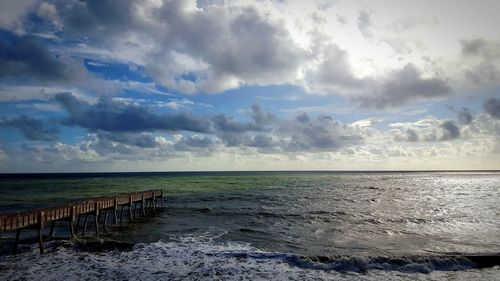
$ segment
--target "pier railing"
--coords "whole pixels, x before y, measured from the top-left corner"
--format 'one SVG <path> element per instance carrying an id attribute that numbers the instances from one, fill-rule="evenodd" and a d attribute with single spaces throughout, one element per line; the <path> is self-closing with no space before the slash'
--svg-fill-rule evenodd
<path id="1" fill-rule="evenodd" d="M 54 223 L 57 221 L 65 221 L 69 222 L 69 227 L 72 238 L 76 236 L 73 223 L 77 218 L 76 230 L 78 231 L 81 216 L 85 216 L 85 222 L 82 234 L 84 236 L 88 216 L 94 216 L 94 222 L 96 231 L 96 235 L 99 235 L 99 218 L 104 217 L 103 227 L 106 228 L 106 222 L 108 215 L 108 211 L 112 211 L 114 224 L 118 223 L 117 209 L 121 207 L 120 223 L 122 221 L 124 208 L 128 208 L 128 217 L 131 222 L 135 217 L 137 206 L 139 204 L 143 215 L 146 215 L 146 208 L 151 209 L 154 213 L 157 207 L 164 208 L 164 190 L 147 190 L 147 191 L 127 193 L 114 196 L 96 198 L 67 204 L 63 205 L 12 213 L 0 214 L 0 232 L 13 231 L 17 231 L 14 252 L 16 250 L 21 230 L 32 228 L 37 229 L 38 233 L 41 253 L 43 253 L 42 235 L 41 231 L 46 223 L 51 223 L 51 228 L 50 233 L 52 237 L 54 229 Z"/>

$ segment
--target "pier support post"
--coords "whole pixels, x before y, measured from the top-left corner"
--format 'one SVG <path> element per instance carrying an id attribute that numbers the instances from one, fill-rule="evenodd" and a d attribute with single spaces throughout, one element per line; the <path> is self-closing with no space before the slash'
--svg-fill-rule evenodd
<path id="1" fill-rule="evenodd" d="M 49 236 L 51 238 L 55 237 L 54 236 L 54 230 L 55 224 L 55 220 L 52 220 L 51 222 Z"/>
<path id="2" fill-rule="evenodd" d="M 153 214 L 155 214 L 156 201 L 155 196 L 155 191 L 152 191 L 152 199 L 151 203 L 153 211 Z"/>
<path id="3" fill-rule="evenodd" d="M 44 253 L 43 236 L 42 229 L 43 231 L 43 226 L 45 218 L 45 213 L 44 211 L 40 211 L 38 214 L 38 223 L 37 228 L 38 240 L 40 252 L 40 254 L 42 254 Z"/>
<path id="4" fill-rule="evenodd" d="M 117 210 L 118 206 L 118 199 L 116 198 L 114 198 L 113 216 L 113 221 L 115 226 L 119 225 L 118 224 Z"/>
<path id="5" fill-rule="evenodd" d="M 98 218 L 99 214 L 99 210 L 98 206 L 99 208 L 98 202 L 95 202 L 95 204 L 94 209 L 95 207 L 94 214 L 94 220 L 96 235 L 98 238 L 99 234 L 99 227 Z"/>
<path id="6" fill-rule="evenodd" d="M 137 216 L 137 206 L 136 202 L 133 202 L 133 218 L 135 219 Z"/>
<path id="7" fill-rule="evenodd" d="M 129 198 L 129 220 L 132 221 L 133 221 L 132 205 L 133 205 L 132 195 L 130 195 Z"/>
<path id="8" fill-rule="evenodd" d="M 161 208 L 163 212 L 164 210 L 164 190 L 161 190 Z"/>
<path id="9" fill-rule="evenodd" d="M 85 216 L 84 223 L 82 231 L 82 237 L 86 236 L 85 235 L 85 232 L 87 227 L 88 215 L 86 214 Z"/>
<path id="10" fill-rule="evenodd" d="M 19 242 L 21 232 L 21 228 L 19 228 L 18 230 L 17 228 L 15 239 L 14 245 L 13 247 L 12 254 L 16 254 L 17 253 L 17 249 Z"/>
<path id="11" fill-rule="evenodd" d="M 72 239 L 76 238 L 75 231 L 74 232 L 73 222 L 72 220 L 68 220 L 68 222 L 70 233 L 70 239 Z"/>
<path id="12" fill-rule="evenodd" d="M 120 217 L 120 224 L 124 223 L 123 222 L 123 217 L 125 205 L 123 205 L 121 206 Z"/>
<path id="13" fill-rule="evenodd" d="M 110 210 L 106 209 L 104 212 L 103 228 L 103 229 L 106 233 L 107 229 L 106 226 L 108 215 L 108 211 Z"/>
<path id="14" fill-rule="evenodd" d="M 73 222 L 75 217 L 75 206 L 71 206 L 70 217 L 68 221 L 70 233 L 71 238 L 70 239 L 76 238 L 75 233 L 73 226 Z"/>
<path id="15" fill-rule="evenodd" d="M 79 226 L 80 228 L 80 224 L 81 216 L 83 215 L 79 214 L 77 220 L 75 229 L 77 233 L 78 231 Z"/>
<path id="16" fill-rule="evenodd" d="M 144 192 L 142 192 L 142 198 L 141 205 L 142 215 L 144 216 L 146 215 L 145 208 L 145 201 Z"/>

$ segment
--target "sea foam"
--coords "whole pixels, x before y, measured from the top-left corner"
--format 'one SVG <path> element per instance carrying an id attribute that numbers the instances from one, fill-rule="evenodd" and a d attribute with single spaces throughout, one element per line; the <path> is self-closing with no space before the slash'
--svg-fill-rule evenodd
<path id="1" fill-rule="evenodd" d="M 55 246 L 46 255 L 40 256 L 34 245 L 20 254 L 0 257 L 0 279 L 5 280 L 33 279 L 54 280 L 102 279 L 111 280 L 195 280 L 206 279 L 229 280 L 382 280 L 438 280 L 444 278 L 460 280 L 494 280 L 500 276 L 500 269 L 498 265 L 482 269 L 476 268 L 477 264 L 465 257 L 458 256 L 452 257 L 429 256 L 425 257 L 340 257 L 301 256 L 285 253 L 263 251 L 246 243 L 234 242 L 219 242 L 220 234 L 198 233 L 197 234 L 174 238 L 168 241 L 138 244 L 128 251 L 87 252 L 79 250 L 71 243 Z"/>

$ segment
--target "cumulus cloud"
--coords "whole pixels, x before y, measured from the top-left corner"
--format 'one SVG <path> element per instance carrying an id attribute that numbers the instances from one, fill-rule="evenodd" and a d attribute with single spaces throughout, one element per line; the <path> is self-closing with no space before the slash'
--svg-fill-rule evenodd
<path id="1" fill-rule="evenodd" d="M 58 139 L 58 135 L 59 131 L 55 128 L 49 128 L 43 121 L 30 117 L 23 115 L 24 116 L 7 119 L 9 118 L 0 119 L 0 127 L 15 129 L 20 131 L 26 138 L 31 140 L 48 141 L 53 141 Z"/>
<path id="2" fill-rule="evenodd" d="M 183 1 L 141 2 L 133 1 L 122 1 L 119 6 L 113 1 L 94 1 L 63 3 L 57 7 L 68 31 L 86 34 L 101 42 L 111 43 L 110 49 L 119 44 L 140 44 L 144 42 L 150 43 L 150 48 L 142 48 L 140 58 L 148 73 L 165 86 L 175 90 L 188 93 L 197 92 L 220 92 L 247 84 L 269 85 L 277 81 L 292 81 L 295 77 L 299 67 L 307 53 L 294 43 L 289 33 L 278 21 L 274 21 L 251 5 L 227 10 L 224 6 L 210 5 L 200 9 L 194 1 Z M 132 41 L 123 42 L 124 34 L 129 34 L 125 38 Z M 185 78 L 195 73 L 195 79 Z M 142 41 L 133 41 L 135 37 Z"/>

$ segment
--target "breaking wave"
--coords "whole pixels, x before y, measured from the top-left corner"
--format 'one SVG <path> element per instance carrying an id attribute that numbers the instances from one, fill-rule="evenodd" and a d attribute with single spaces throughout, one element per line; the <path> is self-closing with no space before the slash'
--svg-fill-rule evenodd
<path id="1" fill-rule="evenodd" d="M 152 243 L 141 243 L 127 249 L 115 250 L 121 247 L 103 247 L 106 251 L 97 251 L 79 247 L 73 242 L 66 242 L 53 245 L 46 255 L 39 256 L 35 245 L 30 246 L 20 254 L 0 257 L 0 279 L 5 280 L 32 279 L 55 280 L 94 279 L 101 278 L 113 280 L 197 280 L 202 279 L 243 280 L 302 280 L 306 279 L 323 280 L 411 280 L 422 278 L 433 280 L 444 278 L 471 280 L 490 280 L 498 277 L 500 273 L 500 255 L 397 256 L 393 257 L 378 256 L 303 256 L 286 253 L 263 251 L 246 243 L 234 242 L 219 242 L 221 235 L 199 233 L 194 235 L 173 238 L 169 240 Z"/>

